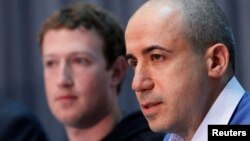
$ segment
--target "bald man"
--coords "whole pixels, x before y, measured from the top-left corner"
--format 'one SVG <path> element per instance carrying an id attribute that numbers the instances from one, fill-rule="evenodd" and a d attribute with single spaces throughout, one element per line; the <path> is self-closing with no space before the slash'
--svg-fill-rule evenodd
<path id="1" fill-rule="evenodd" d="M 125 33 L 126 47 L 127 52 L 126 56 L 128 64 L 134 68 L 134 76 L 132 84 L 132 88 L 135 92 L 142 111 L 148 122 L 151 129 L 156 132 L 176 133 L 166 135 L 164 140 L 207 141 L 207 125 L 212 124 L 250 124 L 250 96 L 242 87 L 235 76 L 234 47 L 235 46 L 233 34 L 230 26 L 225 15 L 213 0 L 150 0 L 140 7 L 131 18 L 128 23 Z"/>

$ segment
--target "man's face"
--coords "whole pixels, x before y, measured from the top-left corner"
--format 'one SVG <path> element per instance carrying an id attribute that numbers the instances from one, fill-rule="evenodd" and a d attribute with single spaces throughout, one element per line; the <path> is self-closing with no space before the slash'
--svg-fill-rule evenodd
<path id="1" fill-rule="evenodd" d="M 205 62 L 202 55 L 195 53 L 188 42 L 183 37 L 181 33 L 182 26 L 181 25 L 182 19 L 180 13 L 172 8 L 173 7 L 165 7 L 160 9 L 156 8 L 152 9 L 147 7 L 143 8 L 132 17 L 127 26 L 125 35 L 127 54 L 127 61 L 134 69 L 134 76 L 132 84 L 132 88 L 135 92 L 143 113 L 146 118 L 147 119 L 152 130 L 158 132 L 174 131 L 178 133 L 187 131 L 181 131 L 189 126 L 190 123 L 199 123 L 202 119 L 206 105 L 202 104 L 207 100 L 207 94 L 205 88 L 208 79 L 206 69 Z M 193 120 L 199 120 L 196 122 Z"/>
<path id="2" fill-rule="evenodd" d="M 93 30 L 87 30 L 84 28 L 79 28 L 74 30 L 64 29 L 54 30 L 50 30 L 45 34 L 42 49 L 42 53 L 44 68 L 44 74 L 47 98 L 49 106 L 56 118 L 66 125 L 75 126 L 90 126 L 111 112 L 116 96 L 110 94 L 111 84 L 111 73 L 106 68 L 106 64 L 102 50 L 103 42 L 100 36 Z"/>

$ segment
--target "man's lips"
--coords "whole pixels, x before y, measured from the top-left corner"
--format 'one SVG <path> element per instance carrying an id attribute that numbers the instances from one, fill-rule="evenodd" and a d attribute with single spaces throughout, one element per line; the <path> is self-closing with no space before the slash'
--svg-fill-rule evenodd
<path id="1" fill-rule="evenodd" d="M 72 100 L 77 99 L 77 96 L 71 95 L 62 95 L 64 96 L 60 96 L 56 98 L 57 102 L 59 100 Z"/>
<path id="2" fill-rule="evenodd" d="M 145 109 L 149 109 L 154 107 L 157 106 L 163 102 L 147 102 L 149 103 L 142 104 L 142 108 Z"/>
<path id="3" fill-rule="evenodd" d="M 158 112 L 160 108 L 160 105 L 163 103 L 161 102 L 147 102 L 143 104 L 141 104 L 141 106 L 142 110 L 145 116 L 149 118 L 150 117 L 151 117 L 155 116 Z"/>

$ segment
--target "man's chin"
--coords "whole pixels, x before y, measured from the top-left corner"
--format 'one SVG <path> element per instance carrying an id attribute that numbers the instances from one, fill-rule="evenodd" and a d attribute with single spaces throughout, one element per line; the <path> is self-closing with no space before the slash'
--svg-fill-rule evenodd
<path id="1" fill-rule="evenodd" d="M 62 119 L 64 120 L 60 120 L 61 124 L 62 124 L 67 127 L 76 127 L 80 125 L 75 121 L 77 120 L 71 119 Z"/>
<path id="2" fill-rule="evenodd" d="M 57 118 L 60 122 L 62 124 L 66 126 L 73 126 L 77 125 L 77 121 L 79 121 L 79 119 L 75 116 L 73 116 L 69 114 L 65 115 L 63 115 L 57 116 Z"/>
<path id="3" fill-rule="evenodd" d="M 165 131 L 165 127 L 164 129 L 162 124 L 158 124 L 153 122 L 148 122 L 149 124 L 150 129 L 154 132 L 159 133 L 164 133 Z"/>

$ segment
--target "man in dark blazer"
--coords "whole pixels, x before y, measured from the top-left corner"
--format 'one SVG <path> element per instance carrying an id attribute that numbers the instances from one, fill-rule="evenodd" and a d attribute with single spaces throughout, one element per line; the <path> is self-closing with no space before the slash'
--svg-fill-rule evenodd
<path id="1" fill-rule="evenodd" d="M 47 141 L 47 138 L 43 129 L 36 116 L 23 105 L 22 104 L 3 97 L 1 95 L 0 100 L 0 141 Z"/>

